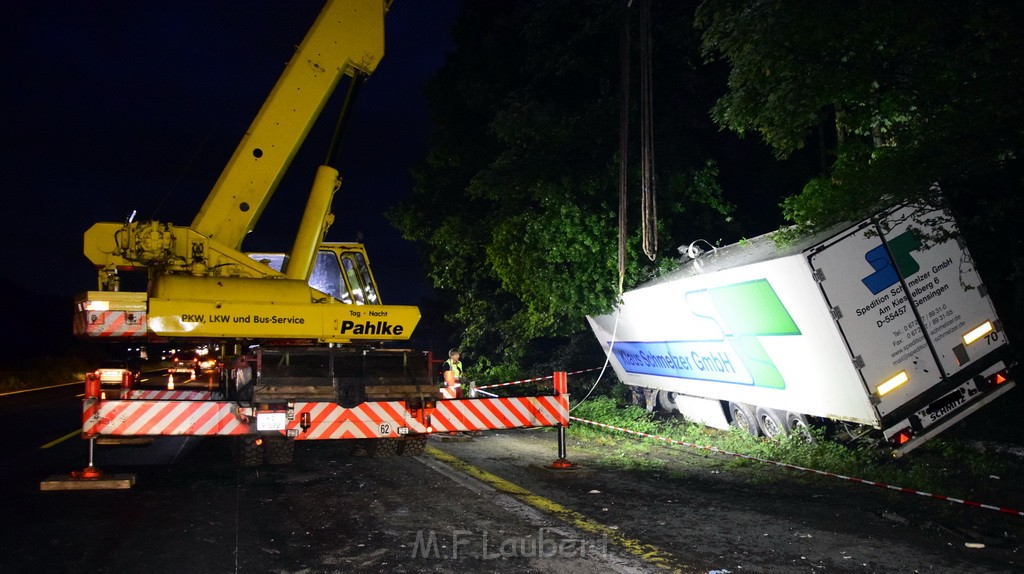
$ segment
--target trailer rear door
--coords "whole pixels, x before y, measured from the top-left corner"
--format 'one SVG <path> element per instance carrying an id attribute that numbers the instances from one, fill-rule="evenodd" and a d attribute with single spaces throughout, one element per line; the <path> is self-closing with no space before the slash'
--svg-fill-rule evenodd
<path id="1" fill-rule="evenodd" d="M 888 211 L 828 241 L 809 253 L 808 259 L 836 319 L 867 390 L 875 399 L 879 415 L 884 417 L 916 398 L 936 405 L 957 383 L 947 381 L 979 359 L 1004 343 L 995 314 L 970 257 L 960 241 L 956 225 L 947 211 L 904 205 Z M 964 338 L 972 332 L 982 335 L 974 340 Z"/>

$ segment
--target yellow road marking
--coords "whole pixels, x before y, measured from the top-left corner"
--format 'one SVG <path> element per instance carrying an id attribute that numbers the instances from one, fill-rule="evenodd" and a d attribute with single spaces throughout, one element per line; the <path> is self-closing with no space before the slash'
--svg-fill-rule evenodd
<path id="1" fill-rule="evenodd" d="M 83 381 L 77 381 L 73 382 L 41 387 L 39 387 L 21 390 L 2 393 L 0 393 L 0 397 L 19 394 L 43 390 L 67 386 L 78 384 L 84 384 Z"/>
<path id="2" fill-rule="evenodd" d="M 625 536 L 611 527 L 593 520 L 577 512 L 468 463 L 450 454 L 430 446 L 424 449 L 425 454 L 491 486 L 498 491 L 509 495 L 532 507 L 555 516 L 583 531 L 602 536 L 634 556 L 654 566 L 667 570 L 678 572 L 685 572 L 678 564 L 676 557 L 650 544 Z"/>
<path id="3" fill-rule="evenodd" d="M 40 449 L 47 449 L 78 435 L 82 433 L 82 429 L 78 429 L 62 437 L 41 446 L 40 445 Z"/>

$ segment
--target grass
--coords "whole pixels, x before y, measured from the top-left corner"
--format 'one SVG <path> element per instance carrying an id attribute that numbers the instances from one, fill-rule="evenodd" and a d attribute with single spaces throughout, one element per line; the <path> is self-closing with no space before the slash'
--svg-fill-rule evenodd
<path id="1" fill-rule="evenodd" d="M 606 454 L 598 458 L 596 462 L 599 465 L 606 468 L 612 468 L 629 472 L 642 472 L 659 471 L 663 470 L 668 466 L 665 461 L 657 458 L 638 456 L 636 452 L 631 452 L 632 449 L 623 449 L 618 452 L 610 454 Z"/>
<path id="2" fill-rule="evenodd" d="M 0 392 L 9 392 L 61 384 L 83 379 L 85 371 L 95 368 L 95 361 L 91 361 L 74 358 L 46 357 L 39 357 L 21 365 L 0 369 Z"/>
<path id="3" fill-rule="evenodd" d="M 826 439 L 820 430 L 814 429 L 814 443 L 795 435 L 774 440 L 753 437 L 738 429 L 723 431 L 685 422 L 677 418 L 665 418 L 635 406 L 622 406 L 611 397 L 596 397 L 573 409 L 572 416 L 665 437 L 705 447 L 802 467 L 972 500 L 978 497 L 1007 496 L 999 490 L 1012 488 L 1010 476 L 1020 476 L 1022 463 L 996 453 L 983 452 L 963 441 L 953 438 L 937 437 L 901 459 L 893 459 L 884 448 L 864 445 L 849 445 Z M 665 444 L 661 441 L 637 437 L 574 422 L 569 431 L 574 437 L 619 449 L 618 453 L 606 456 L 601 463 L 628 470 L 660 470 L 664 467 L 638 456 L 653 444 Z M 726 462 L 726 468 L 746 467 L 759 468 L 763 463 L 741 458 L 732 458 Z"/>

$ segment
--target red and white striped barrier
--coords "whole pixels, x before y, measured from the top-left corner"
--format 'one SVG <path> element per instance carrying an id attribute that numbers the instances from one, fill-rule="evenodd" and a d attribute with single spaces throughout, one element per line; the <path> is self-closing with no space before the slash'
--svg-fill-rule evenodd
<path id="1" fill-rule="evenodd" d="M 89 438 L 98 435 L 133 436 L 168 435 L 195 435 L 199 436 L 240 435 L 249 433 L 249 424 L 238 416 L 236 406 L 232 403 L 220 402 L 123 400 L 109 401 L 88 399 L 84 402 L 83 417 L 83 436 Z"/>
<path id="2" fill-rule="evenodd" d="M 671 444 L 685 446 L 786 468 L 839 479 L 886 489 L 964 505 L 1019 516 L 1024 516 L 1024 511 L 975 502 L 947 496 L 920 491 L 914 489 L 823 471 L 727 451 L 721 449 L 695 444 L 615 426 L 571 416 L 570 419 L 581 423 L 657 440 Z"/>
<path id="3" fill-rule="evenodd" d="M 256 413 L 248 412 L 231 402 L 203 401 L 144 400 L 98 401 L 86 401 L 83 413 L 83 433 L 85 437 L 100 435 L 127 436 L 173 436 L 178 435 L 211 436 L 249 435 L 256 430 Z M 419 433 L 427 432 L 426 425 L 415 419 L 400 401 L 363 403 L 353 408 L 345 408 L 330 402 L 296 402 L 281 434 L 293 435 L 297 440 L 316 440 L 397 437 L 408 432 Z"/>
<path id="4" fill-rule="evenodd" d="M 295 402 L 294 417 L 287 424 L 288 434 L 295 435 L 296 440 L 323 440 L 365 438 L 394 438 L 410 432 L 420 434 L 427 432 L 426 425 L 412 416 L 401 401 L 366 402 L 352 408 L 346 408 L 334 403 L 318 402 Z M 302 428 L 303 424 L 308 424 L 307 429 Z"/>
<path id="5" fill-rule="evenodd" d="M 552 396 L 440 400 L 433 409 L 408 410 L 404 401 L 367 402 L 348 409 L 332 402 L 295 402 L 280 432 L 301 440 L 319 440 L 398 437 L 407 434 L 487 430 L 568 425 L 568 394 Z M 240 409 L 235 402 L 203 400 L 99 400 L 92 398 L 83 402 L 83 436 L 217 436 L 244 435 L 256 432 L 256 413 L 249 409 Z"/>
<path id="6" fill-rule="evenodd" d="M 568 399 L 566 394 L 557 396 L 515 397 L 439 401 L 431 416 L 431 426 L 438 432 L 472 431 L 564 425 L 568 425 Z"/>
<path id="7" fill-rule="evenodd" d="M 133 400 L 170 400 L 193 401 L 202 401 L 215 400 L 214 392 L 209 391 L 187 390 L 151 390 L 133 389 L 128 392 L 128 395 L 122 398 Z"/>

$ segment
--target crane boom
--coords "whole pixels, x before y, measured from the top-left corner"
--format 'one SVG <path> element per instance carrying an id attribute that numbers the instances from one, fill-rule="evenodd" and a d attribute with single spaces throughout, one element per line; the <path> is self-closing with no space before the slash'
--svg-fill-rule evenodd
<path id="1" fill-rule="evenodd" d="M 238 249 L 259 218 L 302 142 L 343 76 L 372 73 L 384 54 L 383 20 L 386 7 L 380 0 L 338 1 L 332 0 L 325 5 L 234 152 L 191 225 L 192 229 L 231 248 Z"/>

